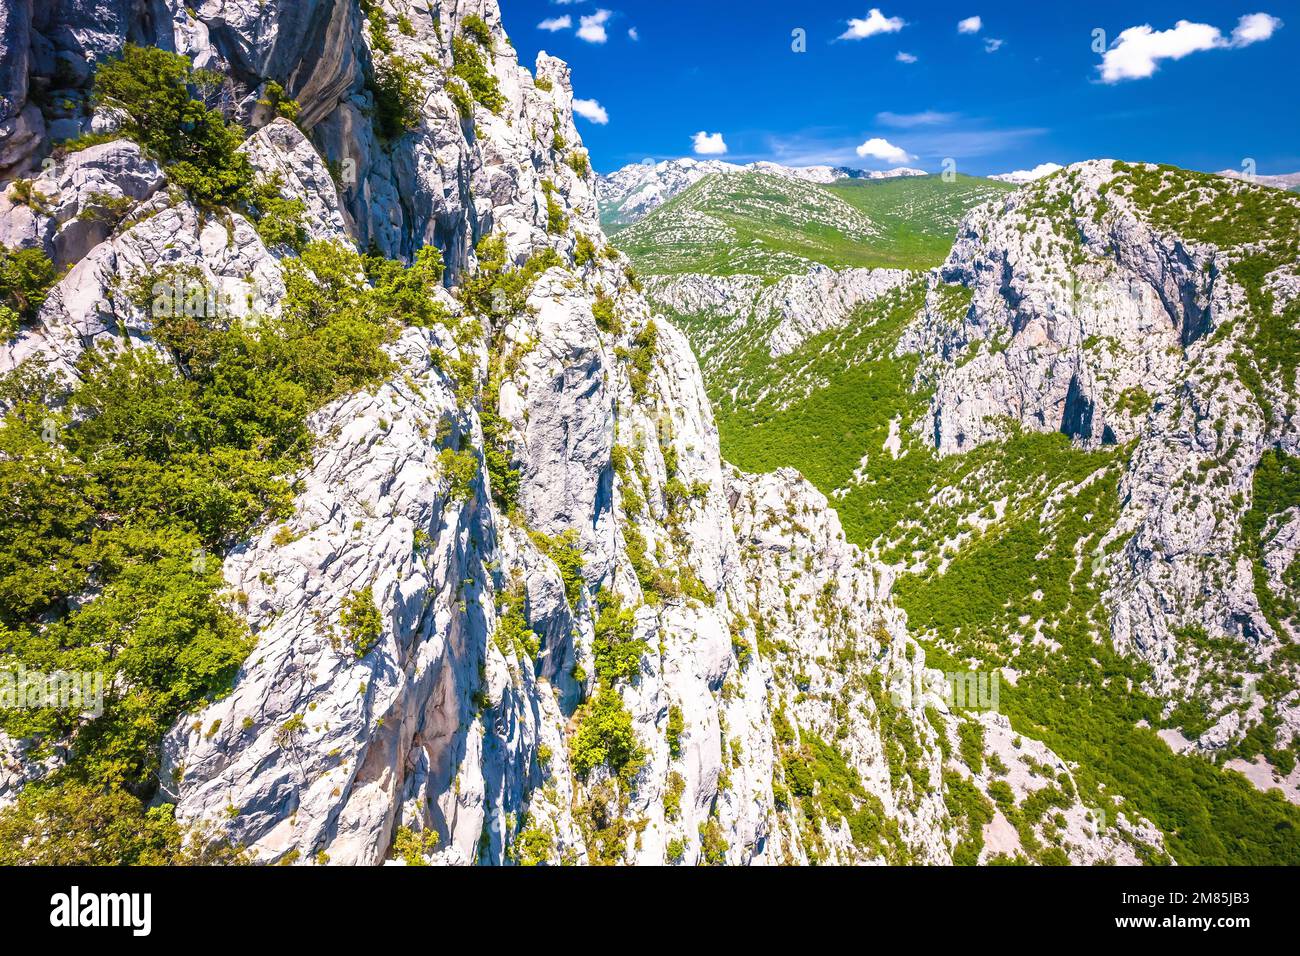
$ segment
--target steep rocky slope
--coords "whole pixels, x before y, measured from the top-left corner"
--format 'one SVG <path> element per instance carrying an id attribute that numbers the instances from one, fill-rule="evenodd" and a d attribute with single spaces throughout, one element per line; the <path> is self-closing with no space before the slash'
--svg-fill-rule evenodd
<path id="1" fill-rule="evenodd" d="M 1300 203 L 1283 192 L 1167 168 L 1096 162 L 1075 166 L 968 218 L 934 286 L 958 284 L 972 293 L 970 309 L 955 323 L 930 308 L 899 345 L 940 362 L 922 361 L 921 378 L 933 381 L 934 395 L 919 428 L 946 454 L 1002 435 L 1008 419 L 1033 430 L 1059 430 L 1088 446 L 1119 444 L 1132 450 L 1120 487 L 1123 508 L 1111 538 L 1124 546 L 1108 563 L 1107 599 L 1116 646 L 1132 649 L 1153 663 L 1155 686 L 1199 711 L 1193 735 L 1204 750 L 1227 749 L 1259 721 L 1266 723 L 1265 753 L 1290 751 L 1298 731 L 1293 590 L 1281 577 L 1296 557 L 1287 525 L 1295 500 L 1271 500 L 1259 479 L 1261 461 L 1294 456 L 1296 387 L 1293 339 Z"/>
<path id="2" fill-rule="evenodd" d="M 146 502 L 138 529 L 106 511 L 71 527 L 73 566 L 87 547 L 99 560 L 49 601 L 3 607 L 10 664 L 70 661 L 45 636 L 93 634 L 119 651 L 102 718 L 43 714 L 4 727 L 0 859 L 111 863 L 118 839 L 173 841 L 173 816 L 202 846 L 224 839 L 256 861 L 285 863 L 974 862 L 998 855 L 1115 863 L 1164 856 L 1163 837 L 1132 809 L 995 715 L 952 709 L 890 598 L 891 571 L 846 541 L 826 500 L 793 471 L 751 477 L 724 465 L 706 388 L 685 336 L 651 311 L 624 259 L 600 238 L 593 176 L 573 124 L 568 68 L 543 53 L 531 73 L 517 63 L 494 0 L 291 4 L 210 0 L 200 5 L 9 6 L 4 24 L 6 241 L 69 266 L 2 347 L 6 408 L 1 476 L 72 470 L 119 414 L 100 376 L 139 388 L 141 409 L 173 392 L 207 387 L 249 415 L 310 390 L 336 350 L 352 348 L 370 364 L 315 392 L 294 451 L 266 461 L 299 463 L 281 480 L 263 473 L 264 442 L 230 446 L 275 504 L 242 497 L 211 477 L 186 481 L 203 448 L 182 459 L 170 497 L 244 509 L 212 556 L 185 516 L 171 550 L 93 552 L 101 540 L 128 541 L 171 501 Z M 175 49 L 226 79 L 199 76 L 260 184 L 253 198 L 222 205 L 197 200 L 215 185 L 137 148 L 125 116 L 85 106 L 88 86 L 130 42 Z M 295 356 L 273 395 L 199 384 L 214 348 L 256 354 L 277 344 L 280 325 L 340 335 Z M 128 423 L 130 439 L 164 462 L 197 424 L 163 414 Z M 148 294 L 179 275 L 222 308 L 179 326 Z M 15 495 L 15 518 L 46 521 L 55 485 Z M 209 622 L 179 644 L 150 643 L 192 619 Z M 46 418 L 71 401 L 69 417 L 33 420 L 31 394 L 47 395 Z M 89 131 L 96 145 L 54 151 L 51 140 Z M 108 207 L 115 215 L 73 232 L 82 210 Z M 446 288 L 435 287 L 426 246 L 442 252 Z M 106 809 L 143 824 L 103 827 Z M 148 582 L 169 573 L 166 601 Z M 156 686 L 178 666 L 186 682 Z M 97 827 L 77 814 L 93 800 Z M 39 365 L 56 377 L 34 386 Z"/>
<path id="3" fill-rule="evenodd" d="M 1182 862 L 1296 860 L 1294 807 L 1250 791 L 1251 784 L 1300 802 L 1296 781 L 1295 565 L 1291 524 L 1300 496 L 1294 461 L 1296 202 L 1287 192 L 1168 168 L 1097 161 L 1072 167 L 969 212 L 943 265 L 809 326 L 806 338 L 772 338 L 780 313 L 742 303 L 733 278 L 652 279 L 651 294 L 675 306 L 702 359 L 728 460 L 755 471 L 794 465 L 835 502 L 851 538 L 898 574 L 894 590 L 914 634 L 937 658 L 999 669 L 1006 676 L 1001 707 L 1018 730 L 1031 729 L 1095 784 L 1113 787 L 1164 831 L 1174 858 Z M 831 289 L 854 275 L 845 271 L 821 279 Z M 1178 757 L 1191 748 L 1214 762 Z"/>

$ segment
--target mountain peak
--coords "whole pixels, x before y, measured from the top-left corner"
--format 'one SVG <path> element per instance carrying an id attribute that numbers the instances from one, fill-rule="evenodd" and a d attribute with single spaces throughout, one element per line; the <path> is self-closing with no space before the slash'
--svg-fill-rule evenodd
<path id="1" fill-rule="evenodd" d="M 925 170 L 908 167 L 898 167 L 883 171 L 871 171 L 826 165 L 795 167 L 767 161 L 738 164 L 720 160 L 703 160 L 686 157 L 656 162 L 648 161 L 629 165 L 599 178 L 597 185 L 602 225 L 611 230 L 633 224 L 704 177 L 716 173 L 756 172 L 786 179 L 825 184 L 846 180 L 891 178 L 929 175 Z"/>

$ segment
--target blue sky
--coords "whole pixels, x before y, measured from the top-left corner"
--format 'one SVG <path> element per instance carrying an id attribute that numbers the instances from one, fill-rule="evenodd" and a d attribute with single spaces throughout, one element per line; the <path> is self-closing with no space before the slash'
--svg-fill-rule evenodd
<path id="1" fill-rule="evenodd" d="M 1294 83 L 1300 61 L 1300 0 L 997 2 L 979 0 L 910 2 L 827 0 L 500 0 L 505 25 L 524 63 L 531 65 L 538 49 L 563 58 L 573 67 L 575 97 L 597 102 L 608 121 L 577 120 L 596 169 L 605 172 L 638 161 L 696 155 L 695 134 L 710 155 L 738 162 L 766 159 L 796 165 L 822 163 L 879 169 L 904 164 L 936 171 L 951 157 L 959 171 L 979 175 L 1101 157 L 1166 162 L 1201 170 L 1240 168 L 1249 157 L 1261 174 L 1300 171 L 1300 100 Z M 805 30 L 806 52 L 794 52 L 794 30 Z"/>

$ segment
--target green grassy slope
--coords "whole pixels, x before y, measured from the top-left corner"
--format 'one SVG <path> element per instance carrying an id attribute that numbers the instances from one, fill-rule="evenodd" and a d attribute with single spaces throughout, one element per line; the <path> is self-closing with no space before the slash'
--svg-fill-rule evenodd
<path id="1" fill-rule="evenodd" d="M 617 233 L 612 242 L 635 260 L 640 271 L 647 274 L 698 272 L 722 275 L 742 273 L 773 277 L 806 271 L 813 262 L 838 268 L 859 267 L 929 268 L 940 263 L 946 254 L 957 223 L 964 211 L 1010 190 L 1005 184 L 962 176 L 950 184 L 935 176 L 876 181 L 846 181 L 826 186 L 755 173 L 710 175 L 654 211 L 642 221 Z"/>
<path id="2" fill-rule="evenodd" d="M 1015 185 L 958 174 L 952 182 L 945 182 L 941 176 L 911 177 L 882 180 L 843 180 L 824 188 L 854 207 L 884 229 L 886 242 L 876 251 L 883 257 L 900 259 L 910 268 L 927 268 L 939 265 L 948 254 L 958 224 L 965 213 L 974 207 L 1014 191 Z"/>

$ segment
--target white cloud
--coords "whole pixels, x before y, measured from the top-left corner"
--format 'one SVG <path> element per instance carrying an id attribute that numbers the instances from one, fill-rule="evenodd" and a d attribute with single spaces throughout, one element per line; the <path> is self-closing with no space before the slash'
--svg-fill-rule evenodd
<path id="1" fill-rule="evenodd" d="M 1242 16 L 1232 34 L 1231 43 L 1232 47 L 1242 47 L 1252 43 L 1269 39 L 1275 31 L 1283 26 L 1283 21 L 1266 13 L 1256 13 Z"/>
<path id="2" fill-rule="evenodd" d="M 633 41 L 639 41 L 639 33 L 636 27 L 630 27 L 627 32 L 628 37 Z"/>
<path id="3" fill-rule="evenodd" d="M 574 99 L 573 105 L 574 112 L 593 123 L 604 126 L 609 120 L 607 112 L 596 99 Z"/>
<path id="4" fill-rule="evenodd" d="M 882 138 L 871 138 L 857 147 L 856 152 L 859 158 L 873 158 L 897 165 L 905 163 L 916 158 L 897 146 Z"/>
<path id="5" fill-rule="evenodd" d="M 1269 39 L 1275 31 L 1283 25 L 1281 20 L 1263 12 L 1241 16 L 1229 39 L 1215 26 L 1179 20 L 1173 29 L 1156 31 L 1148 24 L 1125 29 L 1103 56 L 1102 63 L 1098 65 L 1102 81 L 1111 84 L 1125 80 L 1147 78 L 1155 73 L 1161 60 L 1179 60 L 1193 53 L 1216 49 L 1238 48 Z"/>
<path id="6" fill-rule="evenodd" d="M 909 129 L 922 126 L 945 125 L 956 119 L 958 114 L 933 111 L 926 111 L 908 114 L 901 114 L 885 111 L 876 114 L 875 118 L 878 123 L 892 127 Z"/>
<path id="7" fill-rule="evenodd" d="M 1222 37 L 1218 28 L 1205 24 L 1197 24 L 1182 20 L 1171 30 L 1155 31 L 1148 25 L 1129 28 L 1123 31 L 1105 54 L 1099 67 L 1103 82 L 1114 83 L 1123 80 L 1149 77 L 1156 71 L 1158 59 L 1180 59 L 1194 52 L 1212 49 L 1221 43 Z"/>
<path id="8" fill-rule="evenodd" d="M 1048 162 L 1039 165 L 1030 170 L 1019 170 L 1007 173 L 991 175 L 990 179 L 1011 183 L 1020 184 L 1039 179 L 1065 168 L 1059 164 Z"/>
<path id="9" fill-rule="evenodd" d="M 878 8 L 872 8 L 865 19 L 851 18 L 848 22 L 850 27 L 837 39 L 863 39 L 877 34 L 898 32 L 906 25 L 901 17 L 885 17 Z"/>
<path id="10" fill-rule="evenodd" d="M 896 56 L 896 60 L 899 62 L 909 64 L 916 63 L 918 58 L 914 55 L 903 51 L 899 51 Z"/>
<path id="11" fill-rule="evenodd" d="M 700 131 L 693 135 L 693 144 L 694 152 L 699 155 L 721 155 L 727 153 L 727 147 L 720 132 L 710 134 L 704 131 Z"/>
<path id="12" fill-rule="evenodd" d="M 993 38 L 986 38 L 984 42 L 985 53 L 993 53 L 1002 47 L 1005 41 L 1001 39 Z"/>
<path id="13" fill-rule="evenodd" d="M 580 17 L 580 24 L 577 34 L 579 38 L 592 43 L 602 44 L 606 42 L 608 37 L 605 25 L 612 15 L 611 11 L 604 9 L 599 9 L 593 14 Z"/>
<path id="14" fill-rule="evenodd" d="M 538 24 L 537 28 L 545 31 L 554 32 L 572 27 L 572 18 L 568 15 L 545 19 Z"/>
<path id="15" fill-rule="evenodd" d="M 957 28 L 959 33 L 968 34 L 978 33 L 982 28 L 982 17 L 976 15 L 964 19 L 958 22 Z"/>

